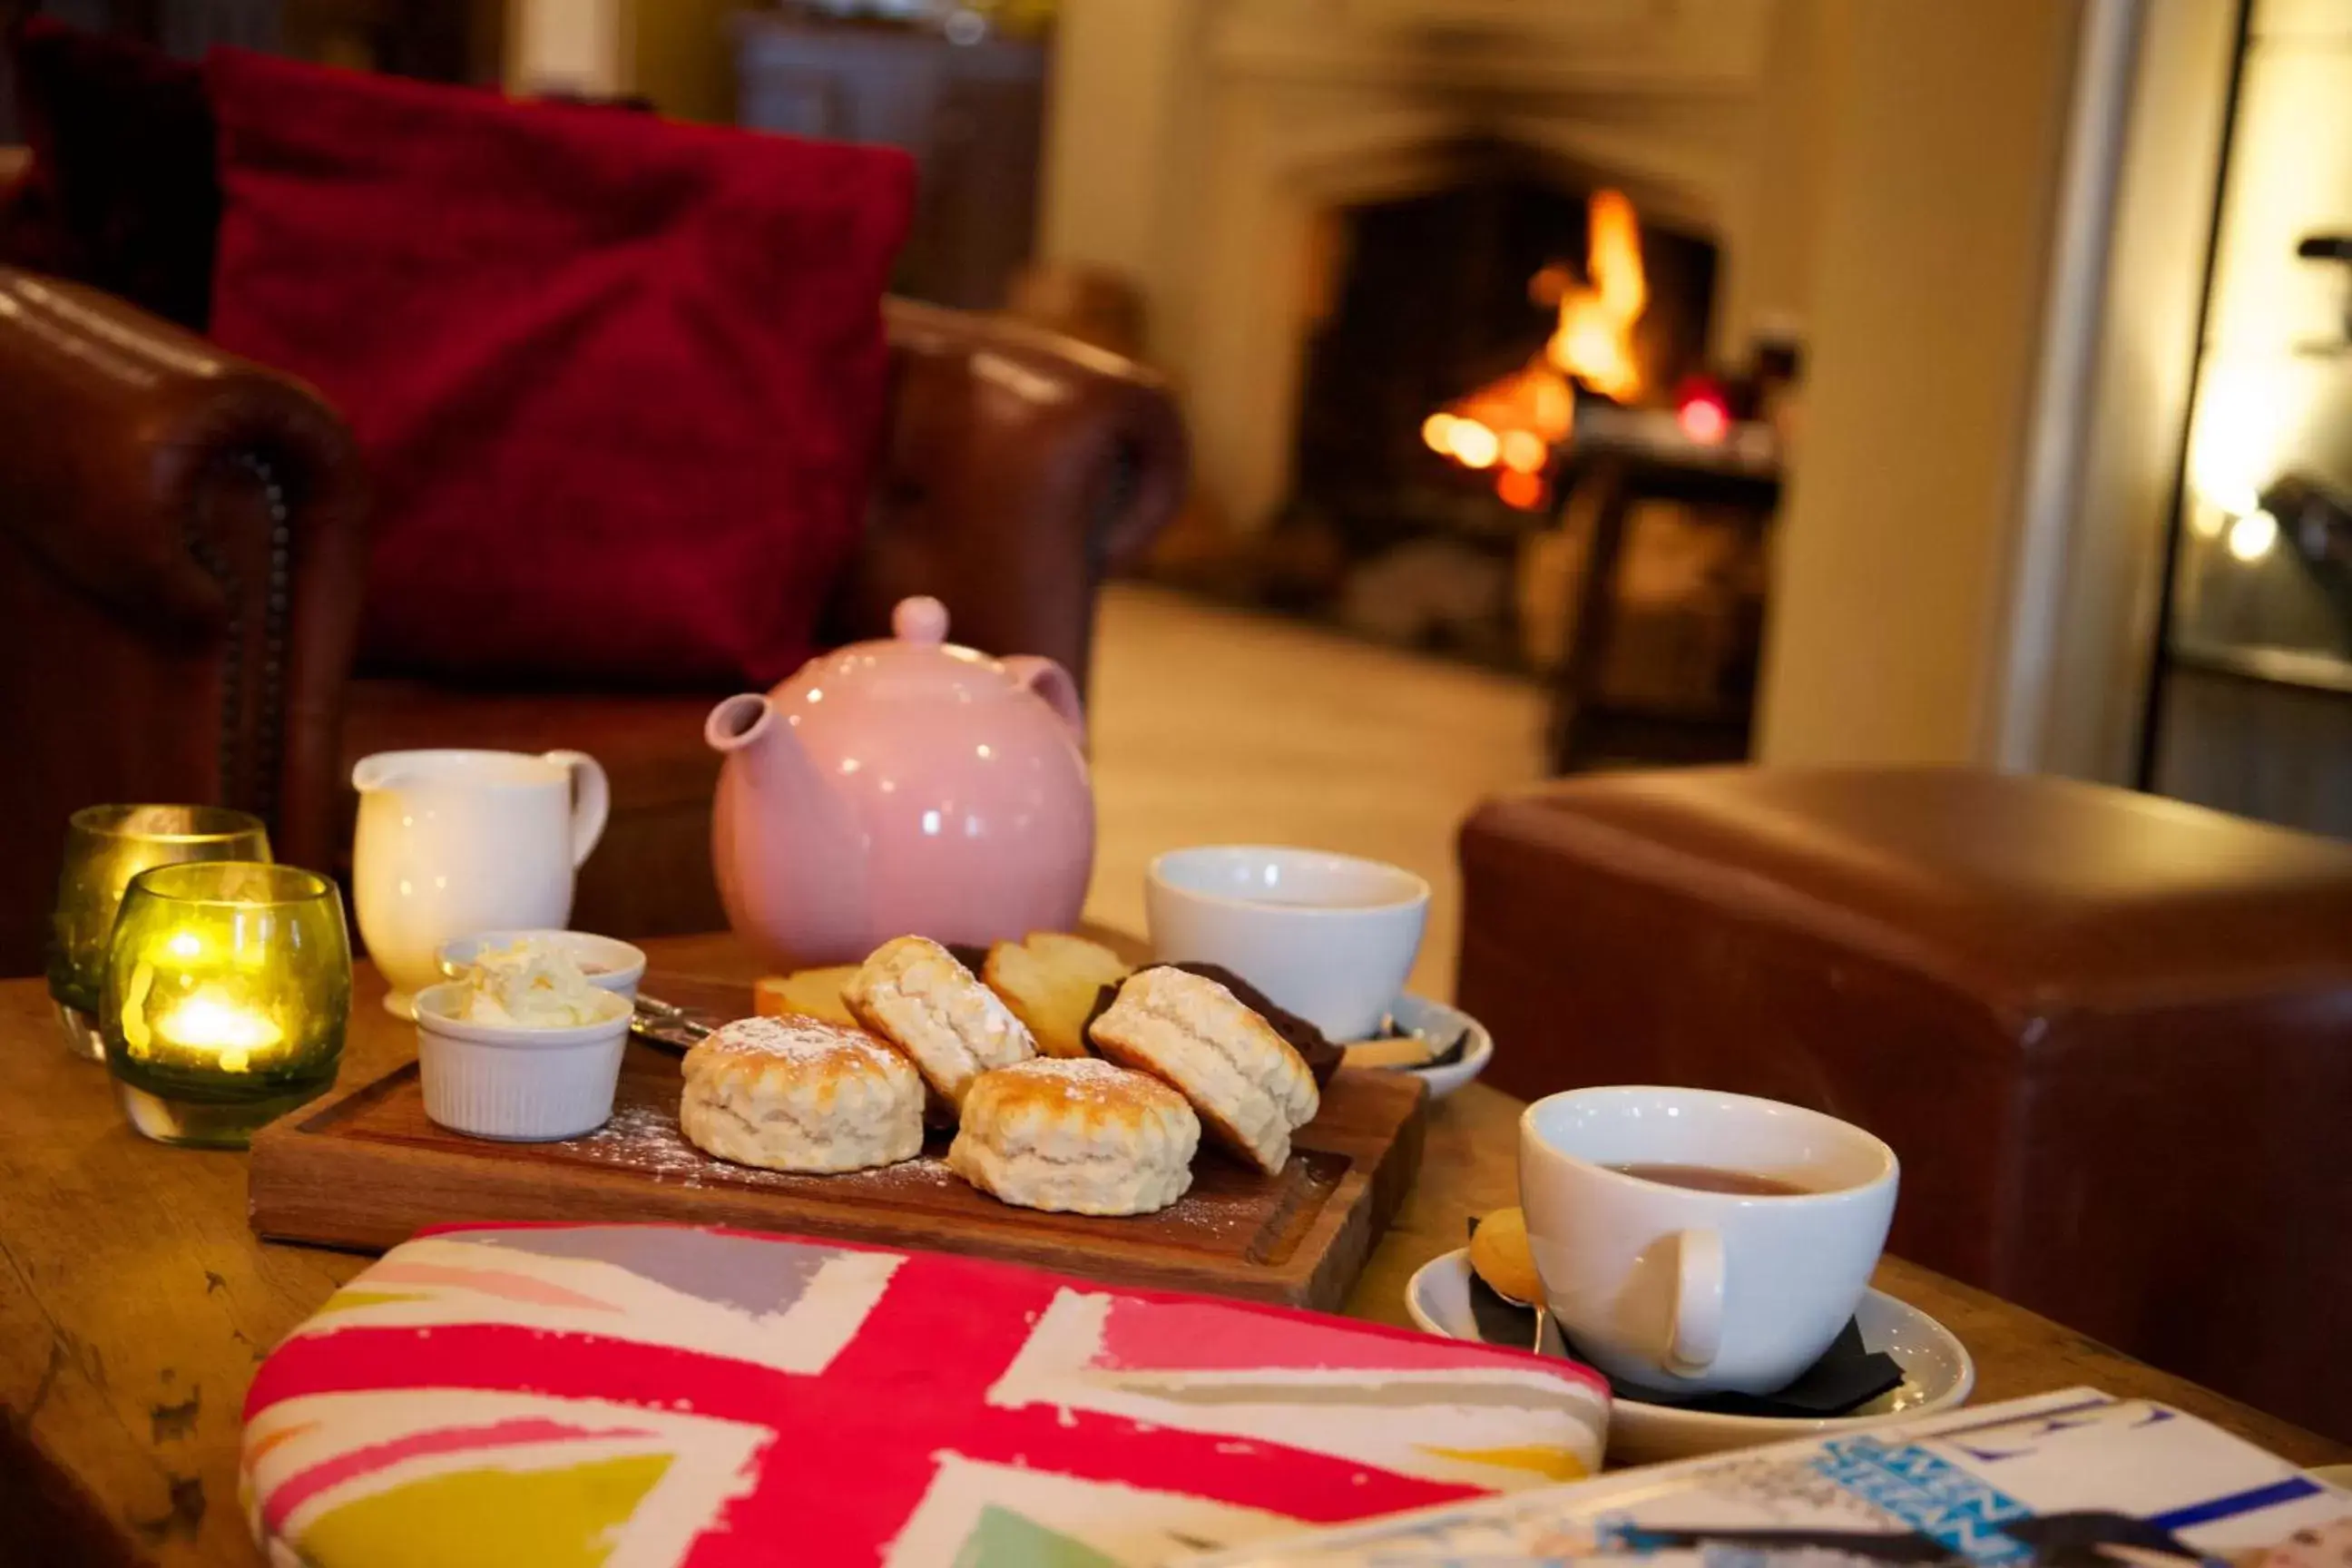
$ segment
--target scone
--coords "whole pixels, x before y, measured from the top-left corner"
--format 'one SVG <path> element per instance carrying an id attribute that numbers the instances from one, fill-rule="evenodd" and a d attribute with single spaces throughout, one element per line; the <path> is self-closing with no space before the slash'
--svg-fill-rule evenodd
<path id="1" fill-rule="evenodd" d="M 1081 937 L 1052 932 L 1032 932 L 1021 942 L 999 942 L 990 950 L 981 976 L 1031 1031 L 1040 1053 L 1055 1058 L 1082 1058 L 1089 1055 L 1085 1037 L 1087 1022 L 1101 987 L 1124 978 L 1129 967 L 1113 951 Z"/>
<path id="2" fill-rule="evenodd" d="M 1291 1132 L 1314 1118 L 1320 1099 L 1306 1061 L 1268 1024 L 1214 980 L 1164 966 L 1142 971 L 1123 983 L 1116 1000 L 1091 1026 L 1090 1041 L 1106 1058 L 1148 1071 L 1169 1081 L 1190 1100 L 1214 1138 L 1269 1173 L 1278 1173 L 1287 1161 Z"/>
<path id="3" fill-rule="evenodd" d="M 754 985 L 755 1012 L 763 1016 L 798 1016 L 816 1018 L 849 1027 L 859 1026 L 842 999 L 842 993 L 857 970 L 853 964 L 799 971 L 787 975 L 761 977 Z"/>
<path id="4" fill-rule="evenodd" d="M 741 1164 L 791 1172 L 828 1173 L 866 1169 L 914 1157 L 923 1146 L 924 1083 L 906 1059 L 861 1031 L 803 1017 L 752 1018 L 730 1023 L 695 1045 L 685 1057 L 679 1124 L 689 1141 L 710 1154 Z"/>
<path id="5" fill-rule="evenodd" d="M 1184 1098 L 1155 1078 L 1096 1059 L 1038 1058 L 982 1074 L 972 1084 L 964 1100 L 961 1128 L 946 1157 L 950 1167 L 976 1187 L 1009 1204 L 1038 1209 L 1104 1215 L 1144 1215 L 1166 1207 L 1187 1190 L 1202 1125 Z"/>
<path id="6" fill-rule="evenodd" d="M 870 954 L 844 992 L 844 1001 L 860 1023 L 909 1059 L 941 1100 L 960 1112 L 967 1090 L 979 1074 L 1031 1058 L 1035 1053 L 1031 1035 L 1001 999 L 937 942 L 909 935 L 892 940 Z"/>

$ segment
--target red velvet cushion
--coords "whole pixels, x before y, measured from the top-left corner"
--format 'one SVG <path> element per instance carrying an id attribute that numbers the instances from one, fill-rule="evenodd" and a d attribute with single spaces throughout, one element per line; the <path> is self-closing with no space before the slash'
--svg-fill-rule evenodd
<path id="1" fill-rule="evenodd" d="M 214 129 L 199 69 L 134 41 L 96 35 L 35 16 L 12 32 L 8 41 L 18 106 L 34 166 L 0 204 L 0 260 L 61 275 L 96 286 L 194 331 L 205 327 L 219 198 L 213 161 Z"/>
<path id="2" fill-rule="evenodd" d="M 887 367 L 879 296 L 910 216 L 914 172 L 903 154 L 541 104 L 216 50 L 208 61 L 226 202 L 216 268 L 213 333 L 225 347 L 311 380 L 349 416 L 368 461 L 378 504 L 362 659 L 374 669 L 648 683 L 770 682 L 807 657 L 820 605 L 855 542 L 879 442 Z"/>

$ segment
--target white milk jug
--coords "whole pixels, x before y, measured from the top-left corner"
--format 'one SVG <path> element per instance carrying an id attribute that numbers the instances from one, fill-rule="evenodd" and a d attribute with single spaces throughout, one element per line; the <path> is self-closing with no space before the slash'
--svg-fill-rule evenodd
<path id="1" fill-rule="evenodd" d="M 561 750 L 540 755 L 492 751 L 423 750 L 376 753 L 357 763 L 352 778 L 360 796 L 352 874 L 356 920 L 370 954 L 393 985 L 384 1005 L 407 1017 L 414 992 L 440 980 L 435 951 L 445 941 L 494 929 L 562 928 L 569 920 L 576 869 L 594 848 L 608 818 L 609 791 L 604 769 L 586 753 Z"/>

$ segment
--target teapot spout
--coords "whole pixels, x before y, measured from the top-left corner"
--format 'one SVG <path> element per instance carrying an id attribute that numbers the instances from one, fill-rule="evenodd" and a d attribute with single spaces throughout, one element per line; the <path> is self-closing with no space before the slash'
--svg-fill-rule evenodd
<path id="1" fill-rule="evenodd" d="M 833 962 L 844 931 L 862 927 L 866 876 L 865 835 L 855 813 L 834 782 L 820 773 L 792 721 L 767 697 L 744 693 L 719 702 L 706 720 L 705 742 L 727 757 L 713 817 L 713 867 L 731 924 L 741 937 L 772 958 L 795 963 Z"/>
<path id="2" fill-rule="evenodd" d="M 744 693 L 724 700 L 714 708 L 707 719 L 704 733 L 707 744 L 725 755 L 740 752 L 770 740 L 769 731 L 778 728 L 772 702 L 764 696 L 754 693 Z"/>
<path id="3" fill-rule="evenodd" d="M 724 700 L 713 708 L 705 723 L 705 742 L 730 759 L 730 771 L 743 773 L 752 791 L 780 810 L 806 810 L 811 798 L 824 791 L 793 726 L 765 696 L 747 692 Z"/>

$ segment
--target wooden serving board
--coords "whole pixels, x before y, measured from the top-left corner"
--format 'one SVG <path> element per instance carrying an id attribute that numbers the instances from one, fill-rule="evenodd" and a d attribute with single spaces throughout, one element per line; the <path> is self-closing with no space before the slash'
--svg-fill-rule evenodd
<path id="1" fill-rule="evenodd" d="M 1419 1171 L 1424 1120 L 1423 1087 L 1409 1075 L 1342 1068 L 1326 1089 L 1318 1116 L 1296 1136 L 1291 1162 L 1270 1178 L 1211 1148 L 1196 1157 L 1192 1190 L 1159 1215 L 1112 1218 L 1042 1213 L 1006 1205 L 966 1184 L 942 1163 L 948 1135 L 935 1132 L 919 1159 L 873 1172 L 803 1176 L 739 1166 L 708 1156 L 685 1140 L 676 1118 L 681 1085 L 678 1056 L 632 1038 L 623 1064 L 613 1120 L 593 1134 L 553 1143 L 513 1143 L 471 1139 L 426 1119 L 416 1063 L 294 1112 L 255 1135 L 250 1163 L 249 1205 L 252 1228 L 271 1239 L 382 1251 L 427 1226 L 488 1221 L 657 1221 L 722 1226 L 997 1258 L 1120 1284 L 1185 1289 L 1337 1310 Z M 650 975 L 647 993 L 731 1017 L 751 1012 L 749 987 Z"/>

